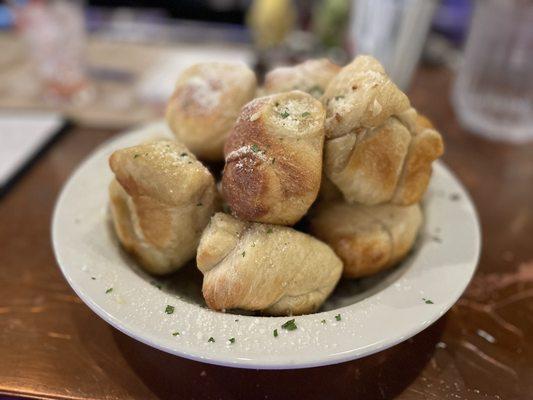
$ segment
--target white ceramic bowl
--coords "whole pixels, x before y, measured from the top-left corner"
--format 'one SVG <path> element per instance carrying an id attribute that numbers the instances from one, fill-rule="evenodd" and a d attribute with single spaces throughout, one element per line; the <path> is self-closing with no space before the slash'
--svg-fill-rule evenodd
<path id="1" fill-rule="evenodd" d="M 112 176 L 107 161 L 110 154 L 116 149 L 136 144 L 152 137 L 169 134 L 164 124 L 158 123 L 117 137 L 98 148 L 74 173 L 64 188 L 57 202 L 52 225 L 53 244 L 58 263 L 66 279 L 82 300 L 99 316 L 124 333 L 148 345 L 179 356 L 210 363 L 235 367 L 268 369 L 309 367 L 337 363 L 369 355 L 394 345 L 418 333 L 442 316 L 457 300 L 468 284 L 475 270 L 480 250 L 480 230 L 474 207 L 463 187 L 441 162 L 435 164 L 433 178 L 423 203 L 425 223 L 414 250 L 398 267 L 374 277 L 352 281 L 343 280 L 319 313 L 294 317 L 298 329 L 290 331 L 281 328 L 282 323 L 293 318 L 248 316 L 216 312 L 206 309 L 201 296 L 201 275 L 192 264 L 169 278 L 156 280 L 141 271 L 130 257 L 122 251 L 109 224 L 107 188 Z M 172 315 L 165 312 L 168 304 L 174 307 Z M 272 334 L 277 328 L 278 338 Z"/>

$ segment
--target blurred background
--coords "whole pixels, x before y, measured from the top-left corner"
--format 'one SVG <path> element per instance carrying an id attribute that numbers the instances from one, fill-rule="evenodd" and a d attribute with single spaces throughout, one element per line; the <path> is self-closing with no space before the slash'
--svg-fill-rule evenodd
<path id="1" fill-rule="evenodd" d="M 122 0 L 13 0 L 0 3 L 0 141 L 9 144 L 4 163 L 16 153 L 28 154 L 35 150 L 66 121 L 83 126 L 114 129 L 125 128 L 161 117 L 175 80 L 182 69 L 196 62 L 210 60 L 245 62 L 254 67 L 260 77 L 272 67 L 296 63 L 311 57 L 327 57 L 342 65 L 359 53 L 372 54 L 381 61 L 395 82 L 408 92 L 418 67 L 449 69 L 454 75 L 453 91 L 438 94 L 433 101 L 440 101 L 446 96 L 452 99 L 456 115 L 463 127 L 474 133 L 499 140 L 521 142 L 533 139 L 533 4 L 527 0 L 290 0 L 168 0 L 146 1 Z M 11 150 L 18 147 L 26 152 Z"/>

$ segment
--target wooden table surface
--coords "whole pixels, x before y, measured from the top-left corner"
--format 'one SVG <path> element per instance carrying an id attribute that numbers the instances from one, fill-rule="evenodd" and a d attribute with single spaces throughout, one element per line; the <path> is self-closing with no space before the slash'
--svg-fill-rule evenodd
<path id="1" fill-rule="evenodd" d="M 50 224 L 53 207 L 61 187 L 78 163 L 97 146 L 117 132 L 73 127 L 56 141 L 0 201 L 0 393 L 17 396 L 75 399 L 325 399 L 390 399 L 530 399 L 533 394 L 533 144 L 516 146 L 495 143 L 467 134 L 459 125 L 449 102 L 452 75 L 448 70 L 424 69 L 417 74 L 411 94 L 413 104 L 432 119 L 444 135 L 447 147 L 444 160 L 468 188 L 478 209 L 483 231 L 483 249 L 478 271 L 468 290 L 455 306 L 435 324 L 413 338 L 386 351 L 355 361 L 327 367 L 287 371 L 259 371 L 232 369 L 193 362 L 160 352 L 125 336 L 100 319 L 81 302 L 65 282 L 56 264 L 50 244 Z"/>

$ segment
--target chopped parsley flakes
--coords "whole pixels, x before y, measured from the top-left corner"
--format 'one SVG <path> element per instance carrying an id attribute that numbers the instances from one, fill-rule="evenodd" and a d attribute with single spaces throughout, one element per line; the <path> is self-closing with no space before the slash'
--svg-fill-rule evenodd
<path id="1" fill-rule="evenodd" d="M 308 111 L 305 112 L 301 114 L 302 117 L 306 117 L 310 115 L 310 112 L 306 112 Z"/>
<path id="2" fill-rule="evenodd" d="M 255 153 L 259 151 L 260 151 L 260 149 L 258 145 L 257 144 L 253 144 L 251 147 L 251 150 Z"/>
<path id="3" fill-rule="evenodd" d="M 199 202 L 195 205 L 199 207 L 204 205 L 202 204 L 204 203 Z"/>
<path id="4" fill-rule="evenodd" d="M 322 324 L 326 324 L 326 320 L 324 319 L 322 320 L 321 321 Z"/>
<path id="5" fill-rule="evenodd" d="M 175 332 L 174 333 L 173 331 L 172 336 L 178 336 L 181 334 L 177 331 Z"/>
<path id="6" fill-rule="evenodd" d="M 424 304 L 434 304 L 432 300 L 424 298 L 421 299 L 426 303 Z"/>
<path id="7" fill-rule="evenodd" d="M 460 200 L 460 195 L 457 193 L 452 193 L 450 196 L 450 200 L 452 201 L 456 201 Z"/>
<path id="8" fill-rule="evenodd" d="M 183 151 L 180 155 L 180 157 L 184 157 L 188 156 L 188 153 L 184 152 Z"/>
<path id="9" fill-rule="evenodd" d="M 295 319 L 293 319 L 286 322 L 281 326 L 283 330 L 284 329 L 290 331 L 296 330 L 297 328 L 297 326 L 295 322 Z"/>
<path id="10" fill-rule="evenodd" d="M 284 119 L 287 118 L 290 114 L 286 110 L 284 111 L 279 115 Z"/>
<path id="11" fill-rule="evenodd" d="M 335 317 L 336 321 L 341 321 L 341 314 L 337 314 Z"/>
<path id="12" fill-rule="evenodd" d="M 212 337 L 211 336 L 208 340 L 208 342 L 210 342 L 214 343 L 215 341 L 216 340 Z"/>
<path id="13" fill-rule="evenodd" d="M 276 329 L 274 329 L 273 334 L 274 337 L 278 337 L 278 330 Z"/>
<path id="14" fill-rule="evenodd" d="M 139 154 L 134 154 L 133 158 L 135 159 L 141 155 Z"/>
<path id="15" fill-rule="evenodd" d="M 246 253 L 244 250 L 242 253 L 242 257 L 245 257 Z"/>
<path id="16" fill-rule="evenodd" d="M 165 309 L 165 313 L 168 314 L 173 314 L 175 307 L 170 305 L 167 305 Z"/>
<path id="17" fill-rule="evenodd" d="M 113 288 L 109 288 L 104 292 L 107 294 L 113 291 Z"/>
<path id="18" fill-rule="evenodd" d="M 230 338 L 229 341 L 231 344 L 235 343 L 235 338 Z"/>
<path id="19" fill-rule="evenodd" d="M 268 234 L 269 234 L 273 233 L 273 229 L 272 228 L 268 228 L 266 232 Z"/>

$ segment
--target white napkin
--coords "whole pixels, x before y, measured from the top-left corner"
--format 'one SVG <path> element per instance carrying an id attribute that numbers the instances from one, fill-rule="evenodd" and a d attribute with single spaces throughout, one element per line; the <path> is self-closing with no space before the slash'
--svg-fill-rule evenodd
<path id="1" fill-rule="evenodd" d="M 1 111 L 0 114 L 0 192 L 14 175 L 29 162 L 32 158 L 53 136 L 59 132 L 64 123 L 63 119 L 59 114 L 39 112 L 40 113 L 14 112 Z"/>

